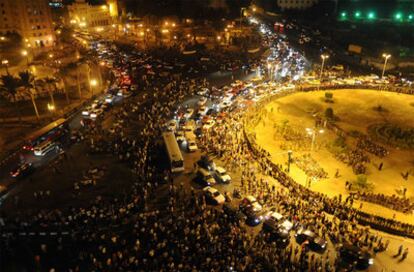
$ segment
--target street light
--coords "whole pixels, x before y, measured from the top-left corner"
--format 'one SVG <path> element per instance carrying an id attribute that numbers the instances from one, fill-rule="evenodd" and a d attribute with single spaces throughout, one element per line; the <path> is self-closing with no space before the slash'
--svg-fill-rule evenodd
<path id="1" fill-rule="evenodd" d="M 93 97 L 94 93 L 93 89 L 98 85 L 98 83 L 96 79 L 91 79 L 89 82 L 90 91 L 91 93 L 91 97 Z"/>
<path id="2" fill-rule="evenodd" d="M 47 103 L 47 107 L 49 111 L 53 112 L 55 109 L 55 105 L 53 104 Z"/>
<path id="3" fill-rule="evenodd" d="M 321 70 L 320 75 L 320 79 L 322 79 L 323 71 L 325 60 L 329 58 L 329 55 L 322 54 L 321 56 L 322 60 Z"/>
<path id="4" fill-rule="evenodd" d="M 90 85 L 93 87 L 97 86 L 97 80 L 96 79 L 92 79 L 90 82 Z"/>
<path id="5" fill-rule="evenodd" d="M 392 55 L 388 54 L 385 53 L 381 56 L 385 59 L 382 73 L 381 80 L 384 76 L 386 67 L 388 60 L 391 56 Z"/>
<path id="6" fill-rule="evenodd" d="M 21 54 L 22 54 L 23 57 L 26 57 L 27 66 L 29 67 L 29 60 L 28 51 L 26 50 L 22 50 Z"/>
<path id="7" fill-rule="evenodd" d="M 308 134 L 308 135 L 312 137 L 311 148 L 311 152 L 313 152 L 316 138 L 316 134 L 323 134 L 324 132 L 324 130 L 322 129 L 318 130 L 310 128 L 306 128 L 306 130 Z"/>
<path id="8" fill-rule="evenodd" d="M 241 7 L 240 16 L 240 32 L 242 28 L 242 18 L 244 14 L 243 13 L 244 10 L 246 10 L 246 7 Z"/>
<path id="9" fill-rule="evenodd" d="M 6 58 L 4 61 L 3 59 L 1 63 L 3 63 L 1 64 L 5 66 L 6 73 L 9 74 L 8 66 L 9 62 Z"/>

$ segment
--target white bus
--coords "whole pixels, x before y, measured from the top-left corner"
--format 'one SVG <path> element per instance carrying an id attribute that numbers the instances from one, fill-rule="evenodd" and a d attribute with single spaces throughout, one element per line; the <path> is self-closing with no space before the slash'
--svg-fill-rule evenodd
<path id="1" fill-rule="evenodd" d="M 163 132 L 163 137 L 170 163 L 172 173 L 184 171 L 184 161 L 179 147 L 174 134 L 173 132 Z"/>

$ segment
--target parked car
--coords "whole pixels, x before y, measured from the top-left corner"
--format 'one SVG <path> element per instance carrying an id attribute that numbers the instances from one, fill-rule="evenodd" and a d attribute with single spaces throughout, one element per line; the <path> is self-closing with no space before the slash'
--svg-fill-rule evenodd
<path id="1" fill-rule="evenodd" d="M 230 183 L 231 181 L 231 177 L 227 174 L 226 170 L 222 167 L 216 167 L 213 174 L 216 180 L 221 183 Z"/>
<path id="2" fill-rule="evenodd" d="M 201 97 L 197 103 L 199 106 L 204 106 L 206 104 L 207 100 L 207 98 L 205 97 Z"/>
<path id="3" fill-rule="evenodd" d="M 300 227 L 296 233 L 295 235 L 297 243 L 301 244 L 305 242 L 307 242 L 311 250 L 322 253 L 326 250 L 327 245 L 327 241 L 324 239 L 318 236 L 313 232 L 302 227 Z"/>
<path id="4" fill-rule="evenodd" d="M 175 134 L 177 142 L 180 143 L 184 142 L 186 140 L 185 138 L 184 131 L 180 130 L 177 130 Z"/>
<path id="5" fill-rule="evenodd" d="M 223 210 L 226 215 L 234 222 L 239 221 L 245 221 L 247 218 L 238 208 L 233 206 L 229 203 L 225 203 L 223 206 Z"/>
<path id="6" fill-rule="evenodd" d="M 216 184 L 215 180 L 213 178 L 208 170 L 203 168 L 199 168 L 196 174 L 195 181 L 200 184 L 204 186 L 210 186 Z"/>
<path id="7" fill-rule="evenodd" d="M 185 113 L 184 116 L 186 119 L 192 118 L 190 117 L 193 115 L 194 111 L 195 110 L 191 108 L 187 108 Z"/>
<path id="8" fill-rule="evenodd" d="M 209 90 L 208 88 L 202 88 L 198 90 L 197 94 L 203 96 L 207 94 Z"/>
<path id="9" fill-rule="evenodd" d="M 248 206 L 243 212 L 246 216 L 246 224 L 250 226 L 256 226 L 260 224 L 263 220 L 264 218 L 263 214 L 261 210 L 256 210 L 252 207 L 254 206 Z"/>
<path id="10" fill-rule="evenodd" d="M 171 120 L 167 123 L 166 128 L 167 126 L 167 130 L 171 131 L 175 131 L 177 127 L 177 122 L 175 120 Z"/>
<path id="11" fill-rule="evenodd" d="M 197 145 L 195 141 L 191 139 L 192 140 L 188 140 L 187 143 L 187 148 L 189 152 L 195 152 L 197 149 L 198 151 L 198 149 Z"/>
<path id="12" fill-rule="evenodd" d="M 251 208 L 254 211 L 258 211 L 258 212 L 262 210 L 262 206 L 258 203 L 256 198 L 254 196 L 248 195 L 250 196 L 246 196 L 241 202 L 239 206 L 240 209 L 243 213 Z"/>
<path id="13" fill-rule="evenodd" d="M 213 171 L 216 167 L 216 166 L 213 160 L 207 156 L 206 155 L 202 155 L 204 156 L 201 156 L 200 160 L 197 161 L 197 165 L 202 168 L 207 169 L 211 171 Z"/>
<path id="14" fill-rule="evenodd" d="M 26 162 L 19 165 L 10 172 L 10 176 L 13 178 L 23 178 L 33 173 L 35 169 L 32 163 L 28 163 Z"/>
<path id="15" fill-rule="evenodd" d="M 365 250 L 363 250 L 358 247 L 354 245 L 348 244 L 344 244 L 339 250 L 340 259 L 341 263 L 341 266 L 346 267 L 355 268 L 359 270 L 366 270 L 371 265 L 373 265 L 374 261 L 370 253 Z"/>
<path id="16" fill-rule="evenodd" d="M 206 196 L 206 200 L 216 205 L 220 204 L 224 204 L 225 200 L 225 197 L 216 189 L 209 186 L 208 186 L 203 189 L 203 191 Z"/>

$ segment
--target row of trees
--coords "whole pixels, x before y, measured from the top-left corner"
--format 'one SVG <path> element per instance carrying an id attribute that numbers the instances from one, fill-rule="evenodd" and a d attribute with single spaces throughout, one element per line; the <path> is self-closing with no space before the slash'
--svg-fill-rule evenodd
<path id="1" fill-rule="evenodd" d="M 87 85 L 89 85 L 89 91 L 92 92 L 90 84 L 90 79 L 91 67 L 98 66 L 100 84 L 103 84 L 103 80 L 99 64 L 95 63 L 88 58 L 84 57 L 80 57 L 75 63 L 71 63 L 63 67 L 60 67 L 53 77 L 46 77 L 38 80 L 31 72 L 27 71 L 20 72 L 17 76 L 9 74 L 0 76 L 0 97 L 14 105 L 19 119 L 20 121 L 22 116 L 18 101 L 24 96 L 29 96 L 31 100 L 37 119 L 41 118 L 36 103 L 36 97 L 41 91 L 45 91 L 49 94 L 51 106 L 55 107 L 54 92 L 58 91 L 58 83 L 61 86 L 65 95 L 67 104 L 70 104 L 69 91 L 67 87 L 67 78 L 70 74 L 71 71 L 76 71 L 76 82 L 79 99 L 82 99 L 81 85 L 81 81 L 87 80 Z M 86 65 L 87 69 L 81 68 Z"/>
<path id="2" fill-rule="evenodd" d="M 35 98 L 36 98 L 36 94 L 39 89 L 39 85 L 44 86 L 49 95 L 51 100 L 51 104 L 54 106 L 55 105 L 54 96 L 54 92 L 57 89 L 56 84 L 56 79 L 51 77 L 47 77 L 41 80 L 37 80 L 33 74 L 28 71 L 19 72 L 17 77 L 10 74 L 4 75 L 1 76 L 0 91 L 0 95 L 5 98 L 5 100 L 15 105 L 17 105 L 20 97 L 23 95 L 29 95 L 37 118 L 40 118 Z M 19 106 L 14 109 L 16 110 L 20 121 L 21 119 L 21 110 Z M 68 95 L 66 92 L 66 96 L 68 99 Z"/>

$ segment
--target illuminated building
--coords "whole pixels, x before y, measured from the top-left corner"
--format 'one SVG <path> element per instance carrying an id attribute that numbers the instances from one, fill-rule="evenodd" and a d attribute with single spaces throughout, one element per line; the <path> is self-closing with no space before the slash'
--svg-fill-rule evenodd
<path id="1" fill-rule="evenodd" d="M 0 33 L 5 34 L 15 32 L 21 35 L 26 44 L 35 48 L 42 47 L 48 47 L 55 44 L 55 39 L 50 8 L 47 0 L 32 0 L 28 1 L 24 0 L 0 0 L 0 14 L 2 14 L 0 21 Z"/>
<path id="2" fill-rule="evenodd" d="M 69 6 L 68 4 L 69 17 L 71 24 L 74 24 L 80 27 L 93 27 L 106 26 L 112 24 L 112 21 L 118 17 L 118 6 L 116 0 L 107 0 L 106 5 L 92 5 L 88 4 L 85 0 L 77 0 Z"/>

